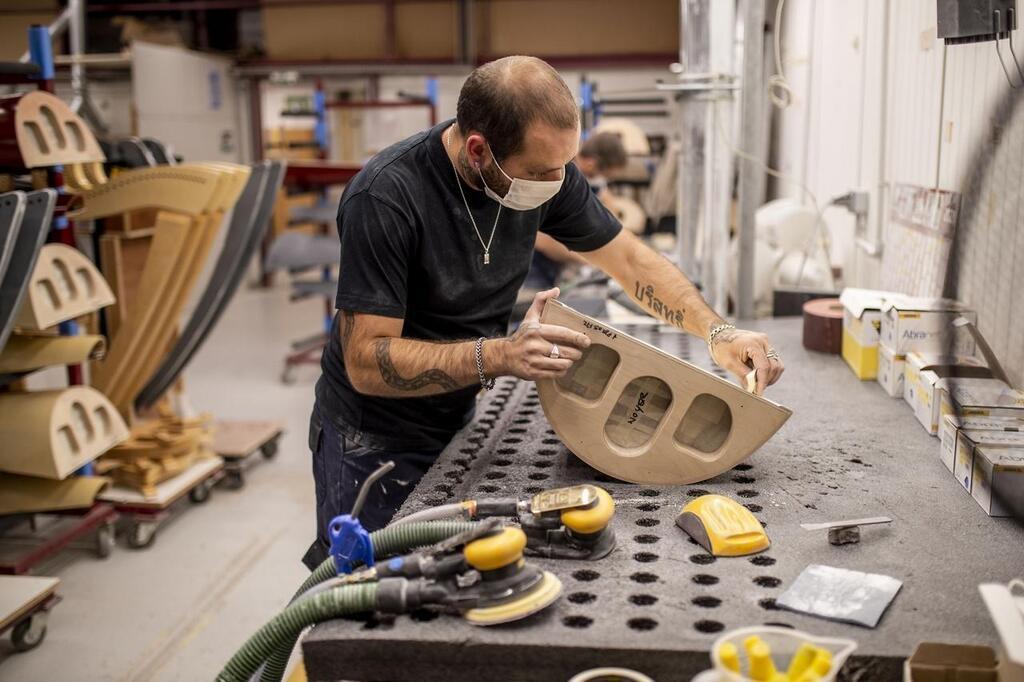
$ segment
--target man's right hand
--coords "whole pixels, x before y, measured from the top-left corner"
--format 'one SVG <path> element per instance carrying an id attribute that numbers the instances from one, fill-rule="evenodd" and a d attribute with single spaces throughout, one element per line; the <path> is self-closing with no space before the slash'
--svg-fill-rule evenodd
<path id="1" fill-rule="evenodd" d="M 546 301 L 559 296 L 559 288 L 555 288 L 537 293 L 517 332 L 493 344 L 496 365 L 498 370 L 495 374 L 510 375 L 529 380 L 556 379 L 564 375 L 575 361 L 581 359 L 582 351 L 591 345 L 590 339 L 585 335 L 562 326 L 542 324 L 540 318 Z M 557 345 L 557 357 L 552 357 L 552 350 Z"/>

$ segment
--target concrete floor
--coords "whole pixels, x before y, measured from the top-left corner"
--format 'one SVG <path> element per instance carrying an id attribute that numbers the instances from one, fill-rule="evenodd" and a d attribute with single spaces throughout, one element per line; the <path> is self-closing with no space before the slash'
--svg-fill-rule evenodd
<path id="1" fill-rule="evenodd" d="M 155 544 L 147 550 L 131 550 L 120 540 L 114 554 L 105 560 L 97 559 L 90 546 L 68 550 L 34 572 L 60 578 L 63 601 L 52 612 L 46 641 L 36 651 L 15 654 L 7 638 L 0 642 L 0 680 L 211 680 L 234 650 L 288 598 L 307 573 L 299 560 L 314 535 L 314 496 L 306 438 L 307 421 L 319 367 L 300 367 L 294 385 L 286 386 L 278 381 L 288 341 L 314 333 L 322 322 L 322 302 L 289 303 L 284 285 L 270 291 L 241 290 L 186 374 L 187 395 L 195 408 L 223 418 L 285 420 L 287 427 L 277 458 L 250 469 L 243 491 L 216 490 L 206 505 L 185 505 L 159 531 Z"/>

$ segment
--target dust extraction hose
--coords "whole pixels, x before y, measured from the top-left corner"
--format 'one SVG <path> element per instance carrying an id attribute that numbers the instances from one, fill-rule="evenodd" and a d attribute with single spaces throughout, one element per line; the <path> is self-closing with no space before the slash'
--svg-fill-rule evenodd
<path id="1" fill-rule="evenodd" d="M 417 548 L 433 545 L 457 534 L 471 530 L 477 524 L 465 521 L 434 521 L 428 522 L 391 525 L 370 534 L 374 555 L 377 559 L 411 551 Z M 266 663 L 259 677 L 262 682 L 279 682 L 283 677 L 294 645 L 301 632 L 301 627 L 277 648 L 264 653 L 257 666 L 265 659 Z M 336 576 L 337 572 L 333 557 L 328 557 L 312 572 L 292 598 L 292 604 L 313 587 Z M 361 610 L 372 610 L 372 605 Z M 258 669 L 253 668 L 249 675 Z"/>
<path id="2" fill-rule="evenodd" d="M 216 678 L 217 682 L 245 682 L 269 656 L 287 647 L 289 654 L 296 639 L 305 627 L 324 620 L 373 609 L 376 603 L 377 583 L 348 585 L 316 594 L 296 601 L 258 630 L 228 662 Z"/>

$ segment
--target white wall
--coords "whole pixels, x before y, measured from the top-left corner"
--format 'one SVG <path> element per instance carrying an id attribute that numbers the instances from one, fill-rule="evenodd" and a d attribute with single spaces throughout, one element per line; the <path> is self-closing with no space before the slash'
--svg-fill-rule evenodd
<path id="1" fill-rule="evenodd" d="M 1008 87 L 992 42 L 948 47 L 936 37 L 936 8 L 934 0 L 787 0 L 783 25 L 783 58 L 794 93 L 794 105 L 776 114 L 776 160 L 781 170 L 803 181 L 823 203 L 847 190 L 862 188 L 871 192 L 870 231 L 879 230 L 885 240 L 888 213 L 887 190 L 896 182 L 962 192 L 971 146 L 987 132 L 996 100 Z M 833 238 L 833 262 L 844 267 L 846 285 L 881 286 L 881 259 L 871 257 L 854 246 L 852 217 L 842 209 L 830 209 L 824 213 Z M 793 184 L 776 185 L 779 196 L 799 196 L 800 190 Z M 888 30 L 888 54 L 883 40 Z M 1005 40 L 1002 47 L 1009 66 Z"/>

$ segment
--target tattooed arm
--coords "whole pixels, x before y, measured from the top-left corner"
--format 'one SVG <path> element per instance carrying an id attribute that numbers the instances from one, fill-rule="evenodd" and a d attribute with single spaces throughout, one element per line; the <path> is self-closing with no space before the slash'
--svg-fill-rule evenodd
<path id="1" fill-rule="evenodd" d="M 706 303 L 697 289 L 677 267 L 624 229 L 610 242 L 602 248 L 582 254 L 589 262 L 603 270 L 620 284 L 630 296 L 655 317 L 706 340 L 712 329 L 724 322 Z M 769 357 L 770 343 L 764 334 L 743 330 L 728 330 L 717 335 L 711 353 L 715 362 L 742 380 L 752 368 L 757 370 L 756 392 L 760 394 L 766 386 L 778 380 L 785 368 L 778 357 Z"/>
<path id="2" fill-rule="evenodd" d="M 480 384 L 475 355 L 475 339 L 452 341 L 430 341 L 401 338 L 403 319 L 341 311 L 339 330 L 347 374 L 355 390 L 363 394 L 391 397 L 408 397 L 441 394 Z M 527 379 L 556 378 L 564 374 L 590 341 L 586 336 L 565 328 L 538 324 L 545 299 L 557 294 L 557 290 L 539 293 L 521 328 L 512 336 L 485 340 L 483 346 L 483 365 L 486 378 L 511 375 Z M 552 359 L 549 355 L 553 343 L 560 346 L 560 357 Z"/>

